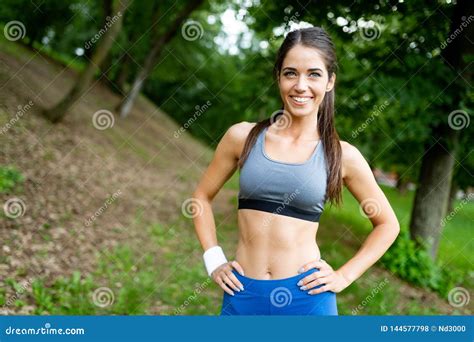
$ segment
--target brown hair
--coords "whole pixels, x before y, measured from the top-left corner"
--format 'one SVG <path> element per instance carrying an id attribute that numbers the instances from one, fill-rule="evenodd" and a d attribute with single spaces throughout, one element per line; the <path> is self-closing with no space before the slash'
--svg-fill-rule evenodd
<path id="1" fill-rule="evenodd" d="M 335 128 L 334 119 L 334 101 L 335 97 L 334 88 L 325 94 L 324 98 L 319 108 L 317 124 L 319 134 L 323 143 L 324 151 L 327 163 L 328 173 L 326 196 L 330 203 L 338 205 L 342 204 L 342 181 L 341 158 L 342 152 L 339 137 Z M 334 74 L 337 68 L 337 63 L 334 45 L 331 39 L 324 29 L 317 27 L 313 27 L 296 30 L 288 33 L 278 51 L 274 68 L 274 75 L 278 80 L 284 59 L 291 48 L 298 44 L 317 49 L 323 57 L 329 78 Z M 238 164 L 239 169 L 243 166 L 257 137 L 264 128 L 269 126 L 276 121 L 278 117 L 284 113 L 282 109 L 273 116 L 258 122 L 251 130 L 247 138 L 240 158 Z"/>

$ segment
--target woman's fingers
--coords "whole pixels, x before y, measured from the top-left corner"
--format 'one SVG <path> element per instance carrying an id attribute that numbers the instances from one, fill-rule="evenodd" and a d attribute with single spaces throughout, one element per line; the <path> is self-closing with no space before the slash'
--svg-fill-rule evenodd
<path id="1" fill-rule="evenodd" d="M 234 260 L 234 261 L 231 262 L 231 265 L 242 275 L 244 275 L 244 272 L 242 267 L 241 266 L 238 262 Z"/>
<path id="2" fill-rule="evenodd" d="M 242 290 L 244 290 L 243 285 L 238 279 L 232 271 L 233 267 L 236 268 L 239 273 L 243 273 L 242 267 L 235 261 L 221 265 L 212 274 L 213 278 L 218 285 L 226 292 L 231 295 L 234 295 L 234 292 L 232 290 L 240 292 Z"/>
<path id="3" fill-rule="evenodd" d="M 229 294 L 233 296 L 234 296 L 234 293 L 226 284 L 220 277 L 218 280 L 218 283 L 223 290 Z"/>
<path id="4" fill-rule="evenodd" d="M 240 290 L 229 277 L 226 273 L 224 276 L 223 274 L 223 279 L 226 285 L 233 289 L 235 291 L 240 292 Z"/>
<path id="5" fill-rule="evenodd" d="M 321 259 L 319 260 L 314 260 L 309 262 L 298 270 L 299 273 L 303 273 L 310 269 L 315 268 L 319 269 L 320 270 L 331 269 L 331 266 L 325 261 Z"/>
<path id="6" fill-rule="evenodd" d="M 243 285 L 237 278 L 233 273 L 231 273 L 227 275 L 233 283 L 239 290 L 235 289 L 238 291 L 242 290 L 243 292 L 244 288 Z"/>
<path id="7" fill-rule="evenodd" d="M 323 277 L 310 282 L 306 285 L 305 285 L 307 290 L 313 289 L 313 288 L 318 286 L 320 285 L 327 284 L 331 279 L 331 277 L 329 276 L 325 277 Z"/>

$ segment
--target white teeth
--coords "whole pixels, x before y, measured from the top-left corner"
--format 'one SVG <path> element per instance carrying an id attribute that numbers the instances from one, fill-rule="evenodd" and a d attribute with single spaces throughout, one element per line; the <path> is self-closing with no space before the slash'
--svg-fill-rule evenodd
<path id="1" fill-rule="evenodd" d="M 309 98 L 293 97 L 292 97 L 295 101 L 301 103 L 305 103 L 309 101 L 311 99 Z"/>

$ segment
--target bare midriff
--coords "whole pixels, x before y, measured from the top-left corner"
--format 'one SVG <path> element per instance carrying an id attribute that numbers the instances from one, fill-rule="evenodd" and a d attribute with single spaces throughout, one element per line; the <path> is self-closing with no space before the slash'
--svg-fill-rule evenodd
<path id="1" fill-rule="evenodd" d="M 264 280 L 281 279 L 296 276 L 300 268 L 307 263 L 320 258 L 320 252 L 316 240 L 316 235 L 319 223 L 267 212 L 249 209 L 239 209 L 238 213 L 239 239 L 236 254 L 236 260 L 242 267 L 246 277 Z"/>

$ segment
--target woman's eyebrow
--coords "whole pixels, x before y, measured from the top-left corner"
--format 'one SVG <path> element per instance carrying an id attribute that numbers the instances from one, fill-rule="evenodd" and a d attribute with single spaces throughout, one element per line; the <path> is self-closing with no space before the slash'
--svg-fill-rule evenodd
<path id="1" fill-rule="evenodd" d="M 307 69 L 307 71 L 320 71 L 322 72 L 323 70 L 319 68 L 309 68 L 311 69 Z M 293 67 L 286 67 L 284 68 L 283 69 L 283 70 L 287 70 L 296 71 L 297 69 Z"/>

